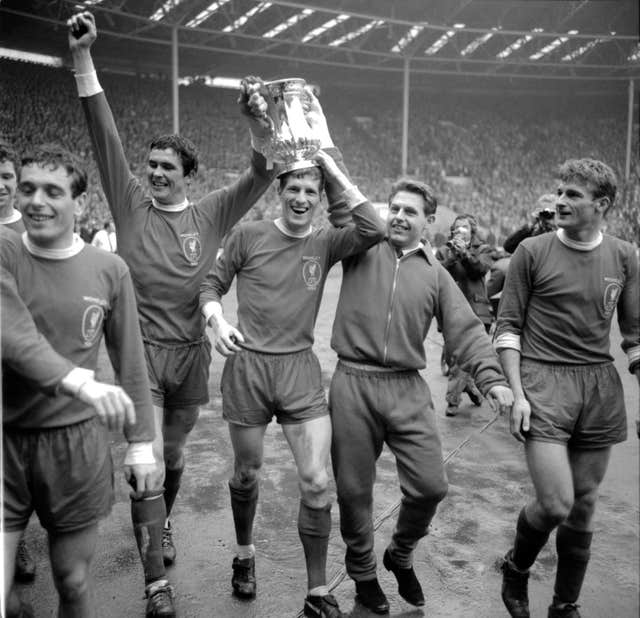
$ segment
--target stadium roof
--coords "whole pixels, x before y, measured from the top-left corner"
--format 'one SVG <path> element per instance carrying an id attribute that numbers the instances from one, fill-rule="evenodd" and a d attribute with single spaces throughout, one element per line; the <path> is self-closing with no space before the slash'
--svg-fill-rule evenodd
<path id="1" fill-rule="evenodd" d="M 440 83 L 460 83 L 488 87 L 533 85 L 580 81 L 602 89 L 624 85 L 630 78 L 640 79 L 639 0 L 578 0 L 574 1 L 498 0 L 202 0 L 7 0 L 0 6 L 2 45 L 62 55 L 66 53 L 65 19 L 83 5 L 95 13 L 100 33 L 94 55 L 100 59 L 100 66 L 120 70 L 169 73 L 172 36 L 178 38 L 180 75 L 213 75 L 240 76 L 251 73 L 270 78 L 298 74 L 314 80 L 365 84 L 384 80 L 398 87 L 404 67 L 409 67 L 413 86 L 432 82 L 435 75 Z"/>

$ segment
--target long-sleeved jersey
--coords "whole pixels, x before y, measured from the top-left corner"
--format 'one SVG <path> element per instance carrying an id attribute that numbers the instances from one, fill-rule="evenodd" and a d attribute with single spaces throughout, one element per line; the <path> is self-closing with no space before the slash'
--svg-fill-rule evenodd
<path id="1" fill-rule="evenodd" d="M 622 348 L 628 354 L 629 367 L 632 372 L 640 359 L 640 298 L 638 259 L 631 244 L 605 234 L 598 245 L 588 250 L 581 250 L 566 239 L 561 230 L 554 234 L 546 234 L 523 240 L 512 257 L 501 300 L 495 336 L 496 349 L 511 348 L 520 350 L 522 357 L 541 362 L 563 364 L 590 364 L 611 361 L 610 346 L 610 330 L 612 317 L 616 308 L 622 337 Z"/>
<path id="2" fill-rule="evenodd" d="M 231 185 L 211 193 L 180 211 L 172 212 L 156 208 L 140 182 L 130 171 L 110 108 L 104 94 L 81 97 L 104 191 L 116 226 L 119 253 L 129 266 L 135 289 L 143 337 L 151 341 L 170 343 L 196 341 L 204 335 L 205 325 L 199 310 L 198 297 L 200 284 L 214 263 L 221 239 L 261 196 L 269 186 L 276 172 L 267 172 L 265 158 L 254 150 L 251 166 Z"/>
<path id="3" fill-rule="evenodd" d="M 84 244 L 77 236 L 75 242 L 78 249 L 68 257 L 57 259 L 39 257 L 26 247 L 26 232 L 19 244 L 3 241 L 0 247 L 0 263 L 16 280 L 19 294 L 32 316 L 36 327 L 49 342 L 56 352 L 77 366 L 96 371 L 100 344 L 104 339 L 117 381 L 133 401 L 136 412 L 136 424 L 125 426 L 125 436 L 129 442 L 151 442 L 154 435 L 153 412 L 133 288 L 128 268 L 120 257 Z M 37 429 L 66 426 L 83 421 L 95 415 L 94 409 L 86 403 L 62 394 L 51 396 L 35 390 L 30 382 L 3 362 L 3 425 L 12 427 Z"/>
<path id="4" fill-rule="evenodd" d="M 455 281 L 425 246 L 398 258 L 392 245 L 387 240 L 362 253 L 343 260 L 343 279 L 332 334 L 331 345 L 341 359 L 399 369 L 421 369 L 426 366 L 424 343 L 433 317 L 439 320 L 448 350 L 456 356 L 461 367 L 472 374 L 480 389 L 485 393 L 493 386 L 507 384 L 482 323 L 474 313 Z"/>
<path id="5" fill-rule="evenodd" d="M 19 295 L 14 277 L 4 268 L 0 266 L 0 346 L 3 363 L 16 373 L 29 380 L 36 387 L 52 393 L 63 377 L 73 369 L 73 364 L 58 354 L 38 330 L 28 309 Z M 4 236 L 0 236 L 0 240 L 5 240 Z"/>
<path id="6" fill-rule="evenodd" d="M 245 339 L 244 348 L 260 352 L 276 354 L 297 352 L 312 347 L 314 328 L 328 271 L 335 263 L 348 256 L 366 249 L 383 238 L 384 232 L 382 222 L 369 202 L 364 202 L 350 211 L 355 224 L 339 229 L 334 228 L 315 230 L 303 237 L 293 237 L 286 234 L 272 221 L 261 221 L 241 225 L 229 236 L 223 253 L 203 284 L 201 294 L 201 304 L 211 301 L 220 301 L 237 274 L 238 327 Z"/>

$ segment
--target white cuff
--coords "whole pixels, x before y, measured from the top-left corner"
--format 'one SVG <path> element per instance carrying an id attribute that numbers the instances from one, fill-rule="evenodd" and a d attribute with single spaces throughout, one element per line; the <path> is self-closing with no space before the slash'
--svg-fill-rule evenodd
<path id="1" fill-rule="evenodd" d="M 367 201 L 367 199 L 360 191 L 356 185 L 352 185 L 346 189 L 339 195 L 337 199 L 341 201 L 342 199 L 346 202 L 348 209 L 353 210 L 357 206 Z"/>
<path id="2" fill-rule="evenodd" d="M 514 349 L 521 352 L 521 348 L 520 335 L 513 333 L 503 333 L 496 338 L 494 343 L 494 347 L 496 351 L 507 348 L 510 349 Z"/>
<path id="3" fill-rule="evenodd" d="M 130 443 L 127 450 L 124 461 L 124 465 L 133 466 L 131 465 L 152 464 L 156 463 L 153 453 L 153 442 L 137 442 L 133 443 Z"/>
<path id="4" fill-rule="evenodd" d="M 95 373 L 93 370 L 85 369 L 80 367 L 76 367 L 60 380 L 59 388 L 61 391 L 70 395 L 76 397 L 80 391 L 83 385 L 90 381 L 94 380 Z"/>
<path id="5" fill-rule="evenodd" d="M 208 326 L 209 320 L 215 313 L 214 306 L 218 304 L 214 301 L 210 301 L 202 305 L 201 312 L 204 317 Z"/>
<path id="6" fill-rule="evenodd" d="M 75 78 L 79 96 L 82 97 L 87 97 L 95 95 L 103 91 L 98 79 L 96 71 L 93 71 L 89 73 L 79 74 L 75 74 Z"/>

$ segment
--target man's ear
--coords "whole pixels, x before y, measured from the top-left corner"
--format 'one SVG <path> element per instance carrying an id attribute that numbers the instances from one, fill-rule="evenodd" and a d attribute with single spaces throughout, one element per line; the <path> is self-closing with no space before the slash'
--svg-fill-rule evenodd
<path id="1" fill-rule="evenodd" d="M 426 216 L 426 223 L 430 225 L 434 223 L 436 218 L 435 214 L 431 214 Z"/>
<path id="2" fill-rule="evenodd" d="M 597 199 L 597 207 L 598 205 L 600 211 L 603 213 L 607 212 L 607 211 L 611 205 L 611 201 L 609 197 L 605 196 L 604 196 Z"/>
<path id="3" fill-rule="evenodd" d="M 75 217 L 80 217 L 84 213 L 87 203 L 88 196 L 85 191 L 74 198 L 75 202 L 74 213 Z"/>

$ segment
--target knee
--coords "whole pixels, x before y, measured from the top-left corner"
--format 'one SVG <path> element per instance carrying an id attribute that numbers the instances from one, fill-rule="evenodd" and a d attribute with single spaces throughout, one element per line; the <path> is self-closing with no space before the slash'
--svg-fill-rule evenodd
<path id="1" fill-rule="evenodd" d="M 62 602 L 72 604 L 77 602 L 87 594 L 89 585 L 88 578 L 88 569 L 84 565 L 76 567 L 67 573 L 60 574 L 55 577 L 56 587 Z"/>
<path id="2" fill-rule="evenodd" d="M 438 479 L 424 479 L 424 481 L 428 481 L 415 488 L 415 492 L 410 496 L 411 502 L 418 504 L 431 505 L 441 502 L 446 496 L 448 492 L 448 483 L 445 477 Z"/>
<path id="3" fill-rule="evenodd" d="M 546 526 L 550 528 L 555 527 L 564 521 L 568 516 L 573 506 L 573 497 L 568 495 L 554 495 L 550 496 L 539 497 L 538 502 L 541 509 L 541 516 Z"/>
<path id="4" fill-rule="evenodd" d="M 164 443 L 163 455 L 165 466 L 172 470 L 179 469 L 184 467 L 184 443 L 180 441 L 170 440 L 166 439 Z"/>
<path id="5" fill-rule="evenodd" d="M 236 464 L 233 477 L 230 481 L 231 486 L 237 489 L 247 489 L 256 484 L 259 479 L 261 467 L 261 463 L 254 462 L 250 464 L 246 463 Z"/>
<path id="6" fill-rule="evenodd" d="M 573 525 L 579 529 L 584 529 L 588 527 L 594 514 L 598 495 L 597 490 L 593 489 L 576 495 L 574 502 L 568 517 L 571 521 Z"/>
<path id="7" fill-rule="evenodd" d="M 299 474 L 299 482 L 302 499 L 312 505 L 316 505 L 325 498 L 328 491 L 329 478 L 326 469 L 323 467 L 317 469 L 304 472 Z"/>

